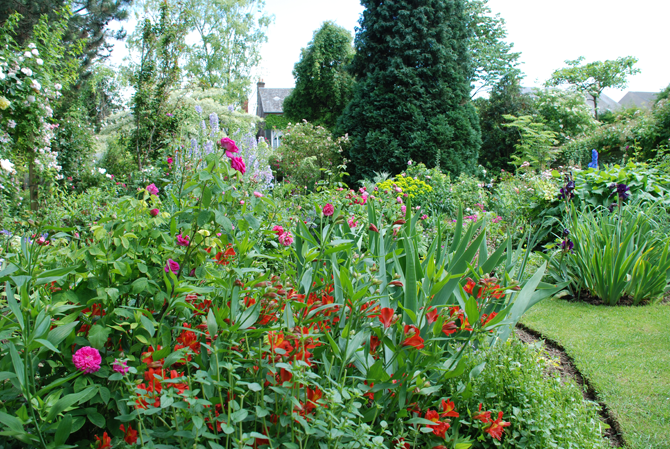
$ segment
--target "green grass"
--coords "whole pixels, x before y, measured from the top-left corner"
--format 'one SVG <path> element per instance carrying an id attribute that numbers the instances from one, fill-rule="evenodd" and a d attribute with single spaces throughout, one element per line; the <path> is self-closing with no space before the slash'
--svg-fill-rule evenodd
<path id="1" fill-rule="evenodd" d="M 670 449 L 670 304 L 636 307 L 619 307 L 597 306 L 581 303 L 572 303 L 558 299 L 544 300 L 532 308 L 521 320 L 523 324 L 560 343 L 574 360 L 579 371 L 587 377 L 599 395 L 599 399 L 607 404 L 615 418 L 620 424 L 627 447 L 634 449 Z"/>

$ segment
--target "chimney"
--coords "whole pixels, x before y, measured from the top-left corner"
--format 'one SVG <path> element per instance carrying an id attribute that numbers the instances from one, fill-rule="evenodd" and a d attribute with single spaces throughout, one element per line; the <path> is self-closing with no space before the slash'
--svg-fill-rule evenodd
<path id="1" fill-rule="evenodd" d="M 257 87 L 260 88 L 264 88 L 265 86 L 265 82 L 261 79 L 260 79 L 257 84 Z"/>

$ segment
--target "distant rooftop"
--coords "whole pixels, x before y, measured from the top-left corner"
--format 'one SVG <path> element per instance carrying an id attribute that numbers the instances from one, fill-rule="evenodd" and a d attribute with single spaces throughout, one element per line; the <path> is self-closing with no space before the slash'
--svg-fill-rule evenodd
<path id="1" fill-rule="evenodd" d="M 262 104 L 262 111 L 267 114 L 271 113 L 274 114 L 283 114 L 283 103 L 286 97 L 292 92 L 293 88 L 271 88 L 259 87 L 258 90 L 260 101 Z"/>
<path id="2" fill-rule="evenodd" d="M 622 105 L 603 93 L 598 100 L 598 108 L 599 112 L 603 112 L 608 110 L 615 111 L 621 109 Z M 521 93 L 528 95 L 532 97 L 536 97 L 535 92 L 544 88 L 532 87 L 521 87 Z M 592 97 L 586 93 L 584 100 L 587 105 L 592 109 L 594 105 Z"/>
<path id="3" fill-rule="evenodd" d="M 636 107 L 646 109 L 651 109 L 652 106 L 656 99 L 658 92 L 635 92 L 629 91 L 619 102 L 622 106 L 627 107 Z"/>

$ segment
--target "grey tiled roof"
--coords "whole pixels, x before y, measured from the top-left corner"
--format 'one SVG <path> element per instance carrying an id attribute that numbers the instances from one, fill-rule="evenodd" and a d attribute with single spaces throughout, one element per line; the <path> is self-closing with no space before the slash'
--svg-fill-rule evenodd
<path id="1" fill-rule="evenodd" d="M 292 92 L 293 88 L 259 88 L 260 101 L 262 102 L 262 110 L 264 114 L 273 113 L 283 113 L 283 103 L 286 97 Z"/>
<path id="2" fill-rule="evenodd" d="M 641 108 L 650 109 L 655 101 L 658 94 L 658 92 L 635 92 L 629 91 L 619 102 L 622 106 L 627 107 L 636 107 Z"/>
<path id="3" fill-rule="evenodd" d="M 621 108 L 621 105 L 605 94 L 601 94 L 598 100 L 598 106 L 599 112 L 603 112 L 607 110 L 615 111 Z M 529 87 L 521 87 L 521 93 L 528 95 L 532 98 L 537 98 L 536 92 L 545 88 Z M 589 94 L 585 94 L 584 99 L 586 105 L 593 109 L 593 102 L 592 98 Z"/>

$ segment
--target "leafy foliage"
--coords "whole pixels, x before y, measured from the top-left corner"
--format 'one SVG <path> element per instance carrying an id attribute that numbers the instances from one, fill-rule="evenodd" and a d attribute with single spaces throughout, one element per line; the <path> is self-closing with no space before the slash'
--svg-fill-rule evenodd
<path id="1" fill-rule="evenodd" d="M 556 133 L 552 131 L 542 122 L 531 116 L 523 116 L 517 117 L 510 115 L 502 116 L 510 122 L 503 125 L 503 126 L 515 129 L 519 135 L 519 141 L 515 146 L 517 153 L 512 155 L 513 164 L 519 167 L 529 166 L 541 170 L 545 170 L 557 157 L 560 151 L 557 147 Z"/>
<path id="2" fill-rule="evenodd" d="M 473 171 L 471 161 L 477 159 L 477 152 L 481 142 L 478 119 L 473 106 L 469 103 L 470 85 L 473 68 L 467 48 L 469 35 L 462 0 L 428 0 L 420 3 L 404 0 L 380 3 L 368 0 L 361 2 L 365 8 L 355 40 L 356 53 L 352 63 L 352 72 L 357 80 L 352 100 L 346 108 L 338 124 L 338 134 L 348 133 L 353 143 L 349 152 L 353 168 L 351 173 L 354 180 L 373 177 L 375 171 L 386 171 L 395 175 L 403 170 L 409 160 L 423 163 L 428 167 L 440 166 L 444 171 L 457 174 L 463 171 Z"/>
<path id="3" fill-rule="evenodd" d="M 312 40 L 302 52 L 300 61 L 295 64 L 293 75 L 296 81 L 296 87 L 283 103 L 283 110 L 286 118 L 294 122 L 305 120 L 333 131 L 339 117 L 350 99 L 354 81 L 353 77 L 346 70 L 353 56 L 352 38 L 349 31 L 337 25 L 333 22 L 327 21 L 315 32 Z"/>
<path id="4" fill-rule="evenodd" d="M 562 69 L 556 70 L 545 84 L 548 86 L 558 86 L 562 84 L 569 84 L 575 86 L 576 89 L 591 96 L 594 104 L 594 114 L 597 121 L 598 115 L 598 109 L 597 102 L 604 89 L 608 87 L 622 89 L 626 87 L 627 83 L 626 76 L 636 74 L 641 71 L 637 68 L 632 67 L 638 62 L 637 58 L 630 56 L 617 58 L 616 60 L 597 61 L 581 65 L 584 60 L 584 56 L 574 60 L 568 60 L 564 62 L 569 66 Z"/>

